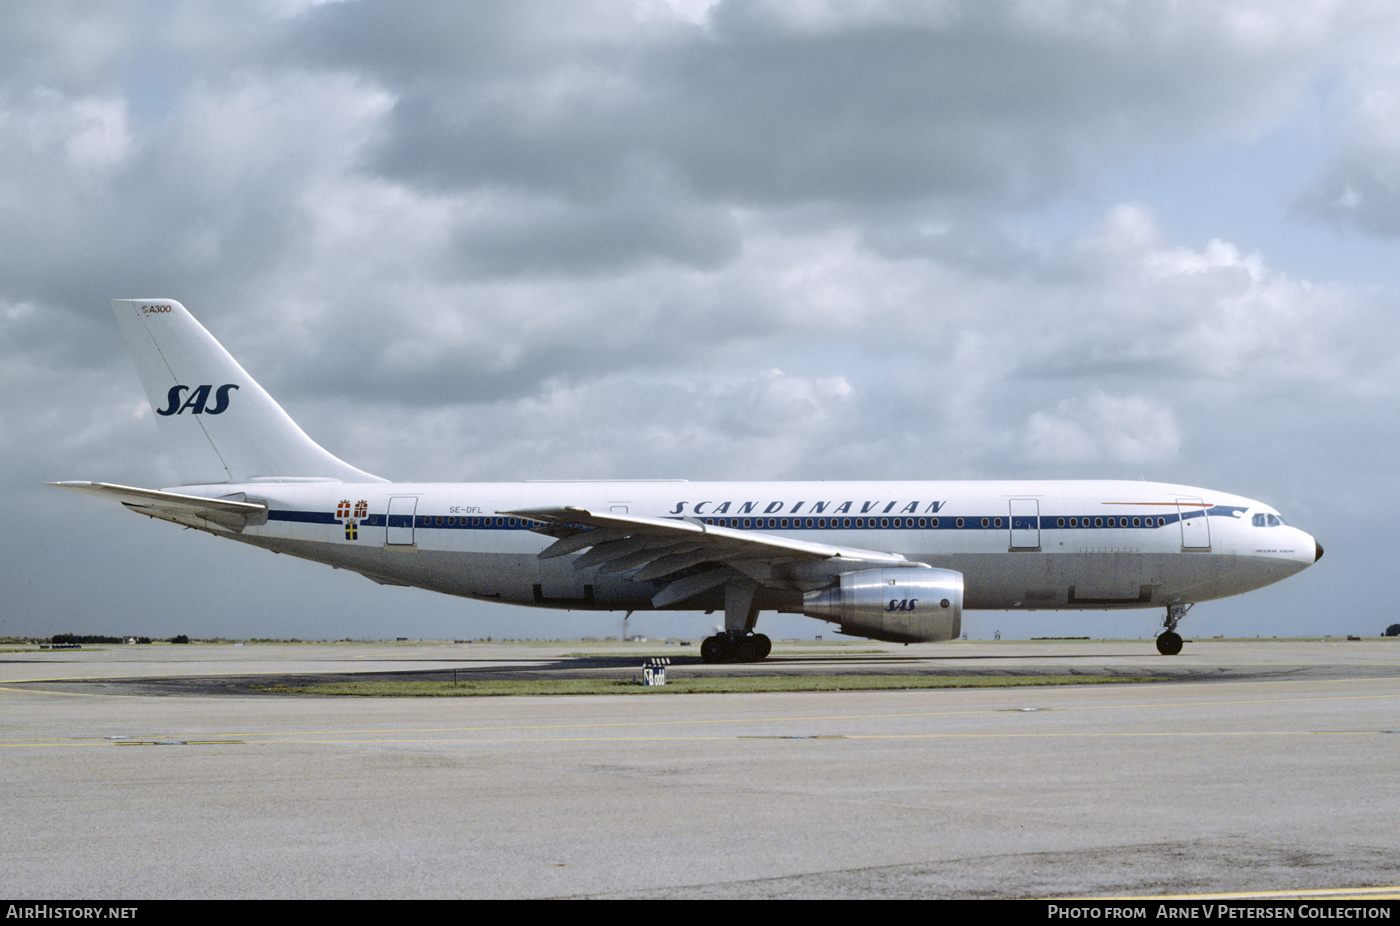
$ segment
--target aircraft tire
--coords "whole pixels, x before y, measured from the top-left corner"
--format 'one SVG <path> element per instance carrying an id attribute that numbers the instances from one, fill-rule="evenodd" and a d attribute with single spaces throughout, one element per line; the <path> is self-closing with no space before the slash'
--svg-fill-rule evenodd
<path id="1" fill-rule="evenodd" d="M 727 654 L 726 641 L 719 635 L 706 637 L 701 646 L 701 653 L 702 661 L 706 663 L 718 663 L 723 661 Z"/>
<path id="2" fill-rule="evenodd" d="M 1156 643 L 1157 649 L 1161 655 L 1170 656 L 1178 655 L 1181 651 L 1183 647 L 1183 640 L 1179 635 L 1171 631 L 1167 631 L 1158 636 Z"/>
<path id="3" fill-rule="evenodd" d="M 752 638 L 756 648 L 756 660 L 760 661 L 766 659 L 771 652 L 772 646 L 772 641 L 767 635 L 759 633 L 754 635 Z"/>
<path id="4" fill-rule="evenodd" d="M 734 654 L 739 661 L 744 663 L 758 661 L 758 647 L 752 636 L 739 639 L 734 648 Z"/>

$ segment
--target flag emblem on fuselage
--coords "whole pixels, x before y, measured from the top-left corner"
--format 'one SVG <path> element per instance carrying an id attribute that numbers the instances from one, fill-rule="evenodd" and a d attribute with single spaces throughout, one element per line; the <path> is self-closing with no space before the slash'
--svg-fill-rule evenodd
<path id="1" fill-rule="evenodd" d="M 368 517 L 368 501 L 363 499 L 354 502 L 353 509 L 351 503 L 348 499 L 343 499 L 338 503 L 335 515 L 336 519 L 342 521 L 345 527 L 345 540 L 358 540 L 358 525 Z"/>

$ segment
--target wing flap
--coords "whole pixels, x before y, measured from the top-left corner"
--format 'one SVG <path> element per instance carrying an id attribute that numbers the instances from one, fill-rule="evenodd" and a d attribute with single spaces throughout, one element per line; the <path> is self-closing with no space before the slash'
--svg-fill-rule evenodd
<path id="1" fill-rule="evenodd" d="M 644 581 L 661 578 L 714 559 L 714 552 L 706 547 L 698 546 L 687 550 L 669 552 L 652 560 L 640 568 L 632 577 L 636 581 Z"/>
<path id="2" fill-rule="evenodd" d="M 565 525 L 540 523 L 540 527 L 532 528 L 535 532 L 557 537 L 556 541 L 539 554 L 539 558 L 546 559 L 562 556 L 598 545 L 606 539 L 622 539 L 625 535 L 614 531 L 609 537 L 606 531 L 596 531 L 577 528 L 567 534 L 561 533 L 569 529 Z"/>
<path id="3" fill-rule="evenodd" d="M 651 541 L 645 537 L 620 537 L 616 539 L 602 539 L 595 543 L 575 561 L 574 565 L 577 570 L 601 565 L 630 555 L 644 549 Z M 597 532 L 588 532 L 583 535 L 585 541 L 591 539 L 590 535 Z"/>
<path id="4" fill-rule="evenodd" d="M 703 544 L 673 543 L 663 543 L 650 546 L 611 560 L 599 567 L 599 572 L 604 574 L 628 572 L 630 570 L 637 570 L 667 558 L 674 554 L 692 552 Z M 635 580 L 642 578 L 638 573 L 631 576 Z"/>
<path id="5" fill-rule="evenodd" d="M 677 604 L 697 595 L 743 577 L 728 568 L 722 567 L 678 579 L 670 583 L 652 598 L 653 607 L 662 608 Z"/>

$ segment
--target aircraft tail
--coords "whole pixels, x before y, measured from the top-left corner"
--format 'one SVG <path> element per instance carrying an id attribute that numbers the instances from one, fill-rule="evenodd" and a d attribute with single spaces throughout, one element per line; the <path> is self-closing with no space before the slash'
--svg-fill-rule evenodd
<path id="1" fill-rule="evenodd" d="M 170 299 L 124 299 L 111 302 L 163 435 L 172 443 L 181 484 L 194 485 L 286 480 L 321 480 L 351 482 L 381 482 L 385 481 L 348 465 L 316 444 L 180 303 Z"/>

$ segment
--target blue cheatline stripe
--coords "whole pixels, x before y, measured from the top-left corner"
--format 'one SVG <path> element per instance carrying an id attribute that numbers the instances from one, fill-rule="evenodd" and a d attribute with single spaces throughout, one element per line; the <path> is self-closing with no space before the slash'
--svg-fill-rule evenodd
<path id="1" fill-rule="evenodd" d="M 268 512 L 268 520 L 306 523 L 337 524 L 342 523 L 340 519 L 335 518 L 333 514 L 322 512 L 271 509 Z"/>
<path id="2" fill-rule="evenodd" d="M 704 518 L 703 523 L 735 529 L 773 530 L 1035 530 L 1136 530 L 1160 528 L 1198 517 L 1239 517 L 1246 509 L 1241 506 L 1214 506 L 1206 510 L 1172 511 L 1149 515 L 1063 515 L 1034 517 L 997 515 L 982 516 L 894 517 L 810 517 Z M 469 530 L 531 530 L 538 522 L 508 516 L 446 516 L 424 515 L 411 516 L 395 514 L 392 526 L 420 529 Z M 269 510 L 268 520 L 304 523 L 342 525 L 344 520 L 330 513 L 288 510 Z M 387 517 L 377 514 L 357 521 L 361 527 L 384 527 Z"/>

